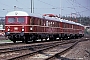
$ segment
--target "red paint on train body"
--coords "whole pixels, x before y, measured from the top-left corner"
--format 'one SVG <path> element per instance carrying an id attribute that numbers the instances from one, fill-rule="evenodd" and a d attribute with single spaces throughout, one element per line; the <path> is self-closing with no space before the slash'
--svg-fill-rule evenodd
<path id="1" fill-rule="evenodd" d="M 84 26 L 78 23 L 72 22 L 73 21 L 69 21 L 62 19 L 54 17 L 56 16 L 52 17 L 48 16 L 48 18 L 46 15 L 42 17 L 43 16 L 34 15 L 30 14 L 32 15 L 28 15 L 26 12 L 20 11 L 12 11 L 14 12 L 10 12 L 6 15 L 5 20 L 5 33 L 6 37 L 7 37 L 14 42 L 18 41 L 19 40 L 27 43 L 29 41 L 36 41 L 38 39 L 42 39 L 40 40 L 46 39 L 47 41 L 48 37 L 51 41 L 51 39 L 55 39 L 56 41 L 56 38 L 63 39 L 74 38 L 83 37 L 84 35 Z"/>

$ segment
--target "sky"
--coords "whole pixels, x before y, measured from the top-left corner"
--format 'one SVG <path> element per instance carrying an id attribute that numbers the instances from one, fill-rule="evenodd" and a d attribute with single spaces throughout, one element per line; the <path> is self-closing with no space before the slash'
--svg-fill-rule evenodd
<path id="1" fill-rule="evenodd" d="M 54 14 L 62 16 L 90 16 L 90 0 L 33 0 L 34 5 L 33 3 L 34 8 L 33 13 L 42 15 L 45 14 L 50 14 L 48 13 L 53 14 Z M 28 12 L 26 13 L 30 14 L 31 12 L 31 0 L 6 0 L 8 1 L 4 0 L 0 0 L 0 15 L 1 17 L 5 17 L 5 16 L 8 12 L 16 10 Z M 16 9 L 14 9 L 14 6 L 16 6 Z"/>

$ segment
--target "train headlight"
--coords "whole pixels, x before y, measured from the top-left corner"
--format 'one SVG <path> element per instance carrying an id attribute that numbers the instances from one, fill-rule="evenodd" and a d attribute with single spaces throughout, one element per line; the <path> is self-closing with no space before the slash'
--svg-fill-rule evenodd
<path id="1" fill-rule="evenodd" d="M 31 28 L 30 26 L 30 30 L 33 30 L 32 26 Z"/>
<path id="2" fill-rule="evenodd" d="M 24 28 L 22 28 L 22 31 L 24 31 Z"/>
<path id="3" fill-rule="evenodd" d="M 10 29 L 7 30 L 10 31 Z"/>

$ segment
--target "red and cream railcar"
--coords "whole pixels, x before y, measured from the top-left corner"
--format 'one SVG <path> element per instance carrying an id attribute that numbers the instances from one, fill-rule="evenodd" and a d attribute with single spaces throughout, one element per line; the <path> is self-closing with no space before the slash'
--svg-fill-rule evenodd
<path id="1" fill-rule="evenodd" d="M 38 39 L 44 40 L 43 39 L 47 40 L 49 37 L 49 40 L 56 40 L 56 38 L 65 39 L 75 37 L 83 36 L 83 30 L 84 32 L 83 25 L 78 24 L 80 23 L 71 22 L 73 21 L 68 21 L 63 19 L 57 18 L 50 16 L 51 17 L 47 16 L 42 16 L 30 14 L 29 16 L 26 12 L 20 11 L 13 11 L 11 12 L 10 12 L 6 15 L 5 20 L 5 36 L 7 37 L 14 42 L 19 41 L 19 40 L 27 43 L 29 41 L 36 41 Z"/>
<path id="2" fill-rule="evenodd" d="M 76 38 L 84 36 L 84 29 L 83 25 L 79 24 L 80 23 L 75 23 L 75 22 L 62 19 L 61 20 L 61 26 L 62 24 L 61 28 L 62 32 L 61 30 L 61 37 L 64 39 L 72 38 Z"/>

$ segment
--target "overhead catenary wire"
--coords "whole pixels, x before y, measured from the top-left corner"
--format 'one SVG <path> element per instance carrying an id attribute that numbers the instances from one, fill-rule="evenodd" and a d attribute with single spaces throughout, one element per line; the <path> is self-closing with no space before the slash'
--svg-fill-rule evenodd
<path id="1" fill-rule="evenodd" d="M 33 6 L 33 11 L 34 13 L 34 9 L 58 9 L 60 10 L 61 9 L 66 10 L 63 8 L 67 8 L 72 9 L 76 12 L 75 13 L 79 14 L 83 12 L 90 11 L 90 9 L 88 7 L 84 6 L 80 3 L 77 2 L 77 0 L 69 0 L 71 2 L 69 3 L 70 2 L 67 2 L 73 6 L 74 7 L 67 6 L 69 7 L 64 7 L 56 6 L 48 2 L 40 0 L 38 0 L 38 1 L 47 5 L 52 6 L 50 8 L 46 7 L 46 8 L 45 7 L 39 8 L 41 7 L 36 7 L 34 8 Z M 25 6 L 26 4 L 22 2 L 19 1 L 21 0 L 16 0 L 17 3 L 20 3 L 20 5 L 24 4 L 22 5 L 26 7 L 25 8 L 20 6 L 17 6 L 18 9 L 23 10 L 27 10 L 27 11 L 31 9 L 30 7 Z M 2 2 L 2 4 L 0 1 L 1 4 L 9 8 L 5 8 L 6 11 L 10 11 L 12 7 L 9 5 Z M 78 7 L 83 8 L 87 10 L 80 11 L 79 12 L 76 8 Z M 74 4 L 80 5 L 78 6 L 74 6 Z M 74 3 L 71 3 L 72 1 Z M 2 10 L 3 10 L 3 9 L 2 8 Z M 59 11 L 58 10 L 58 12 L 59 12 Z M 62 10 L 62 12 L 63 12 L 63 11 Z M 66 0 L 66 1 L 67 1 L 67 0 Z"/>
<path id="2" fill-rule="evenodd" d="M 20 4 L 25 6 L 26 8 L 26 4 L 21 2 L 19 1 L 21 0 L 16 0 L 16 2 Z M 24 8 L 17 6 L 17 8 L 23 10 L 21 9 L 25 9 Z M 28 8 L 28 7 L 27 6 L 27 8 Z"/>
<path id="3" fill-rule="evenodd" d="M 61 7 L 57 7 L 49 3 L 43 2 L 45 1 L 38 0 L 38 1 L 50 6 L 58 8 L 59 8 Z"/>
<path id="4" fill-rule="evenodd" d="M 79 13 L 77 14 L 81 16 L 81 14 L 79 14 L 85 12 L 89 11 L 90 11 L 90 9 L 85 6 L 84 6 L 76 0 L 75 1 L 71 0 L 69 1 L 73 1 L 71 2 L 78 4 L 80 8 L 81 7 L 85 9 L 87 10 L 85 11 L 85 10 L 81 12 L 76 12 Z"/>
<path id="5" fill-rule="evenodd" d="M 74 1 L 70 0 L 73 2 L 84 8 L 88 10 L 90 10 L 90 9 L 77 2 L 76 0 Z"/>
<path id="6" fill-rule="evenodd" d="M 76 0 L 67 0 L 69 1 L 65 0 L 68 1 L 66 2 L 72 5 L 74 7 L 66 7 L 72 9 L 76 12 L 73 12 L 77 14 L 77 15 L 81 15 L 81 13 L 88 11 L 90 11 L 87 7 L 87 9 L 83 6 L 80 4 L 78 3 L 79 4 L 78 5 L 79 6 L 75 6 L 73 5 L 75 4 L 77 5 L 77 2 L 76 4 L 75 1 L 76 3 Z M 80 11 L 77 10 L 77 8 L 80 8 L 78 9 L 83 8 L 87 10 Z M 73 3 L 71 3 L 72 1 Z"/>

